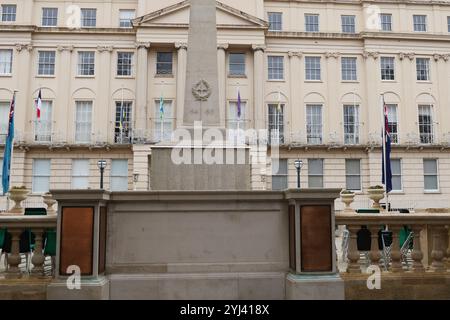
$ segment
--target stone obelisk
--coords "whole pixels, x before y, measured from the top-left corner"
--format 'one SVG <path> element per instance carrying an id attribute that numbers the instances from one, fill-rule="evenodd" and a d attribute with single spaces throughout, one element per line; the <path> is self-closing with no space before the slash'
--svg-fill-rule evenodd
<path id="1" fill-rule="evenodd" d="M 192 127 L 195 121 L 202 121 L 202 127 L 219 127 L 220 123 L 219 101 L 218 94 L 218 76 L 217 43 L 216 8 L 216 0 L 191 0 L 189 32 L 188 37 L 188 50 L 187 59 L 186 82 L 184 109 L 183 126 L 188 127 Z"/>

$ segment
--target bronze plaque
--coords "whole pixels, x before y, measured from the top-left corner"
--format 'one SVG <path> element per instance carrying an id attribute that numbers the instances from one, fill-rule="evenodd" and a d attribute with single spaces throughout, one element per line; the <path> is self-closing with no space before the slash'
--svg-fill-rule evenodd
<path id="1" fill-rule="evenodd" d="M 331 206 L 317 205 L 308 205 L 306 206 L 301 206 L 300 213 L 301 245 L 301 267 L 303 272 L 321 272 L 332 271 L 332 242 L 333 240 L 331 234 Z"/>
<path id="2" fill-rule="evenodd" d="M 98 272 L 100 274 L 105 272 L 106 256 L 106 246 L 107 218 L 107 208 L 103 206 L 104 207 L 100 207 L 99 232 L 99 259 L 98 264 L 99 268 Z"/>
<path id="3" fill-rule="evenodd" d="M 295 205 L 289 205 L 289 250 L 290 264 L 290 268 L 295 271 L 296 269 L 296 247 L 295 226 Z"/>
<path id="4" fill-rule="evenodd" d="M 60 275 L 67 275 L 67 268 L 72 265 L 76 265 L 80 267 L 82 275 L 93 275 L 93 251 L 94 217 L 94 207 L 63 207 L 61 217 L 60 263 Z"/>

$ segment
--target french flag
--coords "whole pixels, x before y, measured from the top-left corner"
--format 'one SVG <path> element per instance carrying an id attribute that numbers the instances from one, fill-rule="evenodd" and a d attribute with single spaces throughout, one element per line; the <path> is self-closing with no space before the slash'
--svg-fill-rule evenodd
<path id="1" fill-rule="evenodd" d="M 40 88 L 38 95 L 38 97 L 36 101 L 36 112 L 37 120 L 40 120 L 41 114 L 42 99 L 41 94 L 41 90 Z"/>

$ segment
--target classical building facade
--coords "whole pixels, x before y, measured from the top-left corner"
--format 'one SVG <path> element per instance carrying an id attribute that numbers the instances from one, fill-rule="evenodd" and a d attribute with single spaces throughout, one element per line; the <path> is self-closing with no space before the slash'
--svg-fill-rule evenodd
<path id="1" fill-rule="evenodd" d="M 279 171 L 272 172 L 271 147 L 267 148 L 267 165 L 252 168 L 252 185 L 254 189 L 296 187 L 295 158 L 304 159 L 300 186 L 315 188 L 345 188 L 359 191 L 360 206 L 367 205 L 363 192 L 370 186 L 381 183 L 381 156 L 382 94 L 389 114 L 389 126 L 393 137 L 392 163 L 394 187 L 391 198 L 394 207 L 450 207 L 450 1 L 387 1 L 223 0 L 217 3 L 220 118 L 222 127 L 236 128 L 238 121 L 241 128 L 268 129 L 279 143 Z M 149 169 L 153 144 L 170 139 L 171 132 L 182 125 L 188 36 L 189 1 L 170 0 L 160 1 L 131 0 L 79 1 L 1 0 L 0 39 L 0 125 L 2 142 L 6 134 L 10 99 L 16 89 L 16 134 L 11 185 L 27 185 L 36 195 L 51 189 L 98 187 L 99 173 L 96 160 L 106 158 L 105 187 L 111 190 L 149 190 L 152 184 Z M 35 103 L 41 91 L 41 116 L 37 120 Z M 238 94 L 241 98 L 242 116 L 237 118 Z"/>

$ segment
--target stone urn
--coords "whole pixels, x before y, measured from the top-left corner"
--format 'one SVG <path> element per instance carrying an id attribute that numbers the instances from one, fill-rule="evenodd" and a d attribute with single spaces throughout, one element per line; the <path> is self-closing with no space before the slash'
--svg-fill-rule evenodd
<path id="1" fill-rule="evenodd" d="M 56 203 L 57 202 L 52 196 L 50 193 L 47 193 L 42 196 L 43 197 L 43 201 L 47 206 L 47 215 L 56 215 L 56 211 L 53 207 Z"/>
<path id="2" fill-rule="evenodd" d="M 30 190 L 29 190 L 25 188 L 20 188 L 14 187 L 10 189 L 9 194 L 9 198 L 14 201 L 15 204 L 13 208 L 9 210 L 10 215 L 11 214 L 24 214 L 24 209 L 21 205 L 22 201 L 26 200 L 29 194 L 30 194 Z"/>
<path id="3" fill-rule="evenodd" d="M 341 201 L 342 202 L 345 204 L 344 213 L 353 213 L 356 212 L 352 209 L 351 204 L 354 201 L 355 193 L 351 191 L 345 190 L 344 190 L 340 193 Z"/>
<path id="4" fill-rule="evenodd" d="M 382 209 L 380 204 L 380 200 L 381 200 L 385 197 L 385 193 L 384 188 L 380 186 L 375 186 L 377 187 L 371 187 L 368 189 L 369 197 L 373 202 L 372 208 L 375 209 Z"/>

